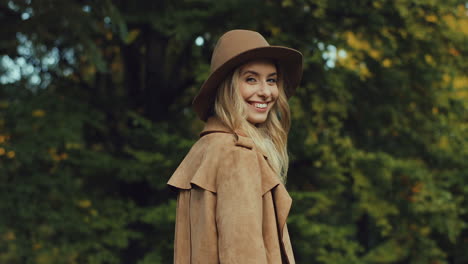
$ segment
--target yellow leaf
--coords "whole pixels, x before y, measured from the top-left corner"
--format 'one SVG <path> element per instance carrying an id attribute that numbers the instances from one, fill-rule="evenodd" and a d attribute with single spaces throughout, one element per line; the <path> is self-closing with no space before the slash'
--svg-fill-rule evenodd
<path id="1" fill-rule="evenodd" d="M 63 160 L 67 159 L 68 158 L 68 154 L 67 153 L 63 153 L 60 155 L 60 159 Z"/>
<path id="2" fill-rule="evenodd" d="M 105 35 L 107 40 L 111 40 L 113 36 L 112 32 L 107 32 Z"/>
<path id="3" fill-rule="evenodd" d="M 275 26 L 271 26 L 270 30 L 273 36 L 278 36 L 276 35 L 280 34 L 281 30 L 280 28 Z"/>
<path id="4" fill-rule="evenodd" d="M 4 239 L 8 241 L 11 241 L 16 239 L 15 233 L 13 231 L 9 231 L 4 235 Z"/>
<path id="5" fill-rule="evenodd" d="M 364 40 L 362 40 L 362 37 L 352 32 L 349 31 L 345 33 L 345 36 L 348 44 L 352 47 L 359 50 L 369 50 L 370 48 L 370 46 L 368 42 Z"/>
<path id="6" fill-rule="evenodd" d="M 468 16 L 464 15 L 465 14 L 463 13 L 467 11 L 462 11 L 461 13 L 456 16 L 452 14 L 445 15 L 442 17 L 442 21 L 454 32 L 463 34 L 464 35 L 468 35 Z"/>
<path id="7" fill-rule="evenodd" d="M 135 41 L 135 39 L 139 36 L 140 32 L 140 30 L 138 29 L 134 29 L 130 31 L 127 35 L 125 41 L 126 44 L 129 44 Z"/>
<path id="8" fill-rule="evenodd" d="M 112 71 L 115 72 L 122 72 L 123 68 L 123 66 L 121 62 L 116 60 L 112 62 L 110 66 Z"/>
<path id="9" fill-rule="evenodd" d="M 78 206 L 82 208 L 88 208 L 92 205 L 91 201 L 86 199 L 87 200 L 82 200 L 78 201 Z"/>
<path id="10" fill-rule="evenodd" d="M 37 250 L 43 247 L 42 246 L 40 243 L 34 243 L 33 246 L 33 250 Z"/>
<path id="11" fill-rule="evenodd" d="M 282 7 L 286 7 L 294 5 L 293 4 L 292 0 L 283 0 L 282 3 Z"/>
<path id="12" fill-rule="evenodd" d="M 417 193 L 421 192 L 423 185 L 423 183 L 419 182 L 417 182 L 412 188 L 412 192 Z"/>
<path id="13" fill-rule="evenodd" d="M 450 75 L 449 75 L 445 73 L 442 77 L 444 82 L 446 82 L 446 83 L 450 81 L 451 79 Z"/>
<path id="14" fill-rule="evenodd" d="M 374 1 L 373 0 L 372 5 L 377 9 L 379 9 L 383 6 L 382 5 L 380 2 Z"/>
<path id="15" fill-rule="evenodd" d="M 382 65 L 387 68 L 392 66 L 392 61 L 389 59 L 387 58 L 383 60 Z"/>
<path id="16" fill-rule="evenodd" d="M 431 228 L 427 226 L 423 227 L 420 228 L 420 233 L 425 236 L 429 235 L 431 231 Z"/>
<path id="17" fill-rule="evenodd" d="M 427 53 L 424 57 L 426 62 L 431 65 L 434 65 L 435 64 L 434 60 L 432 56 L 428 54 Z"/>
<path id="18" fill-rule="evenodd" d="M 8 151 L 7 156 L 9 158 L 14 158 L 15 156 L 15 152 L 13 151 Z"/>
<path id="19" fill-rule="evenodd" d="M 36 117 L 43 117 L 45 115 L 45 111 L 41 109 L 37 109 L 36 111 L 35 109 L 32 113 L 33 116 Z"/>
<path id="20" fill-rule="evenodd" d="M 58 161 L 60 160 L 60 156 L 58 155 L 57 154 L 57 150 L 54 148 L 49 148 L 48 151 L 51 157 L 54 161 Z"/>
<path id="21" fill-rule="evenodd" d="M 456 76 L 453 81 L 453 85 L 455 89 L 459 89 L 468 88 L 468 77 L 460 76 Z"/>
<path id="22" fill-rule="evenodd" d="M 95 66 L 91 64 L 91 65 L 86 66 L 82 67 L 83 71 L 83 74 L 87 76 L 91 76 L 95 74 L 96 72 L 96 68 Z"/>
<path id="23" fill-rule="evenodd" d="M 398 31 L 402 38 L 405 39 L 407 38 L 408 32 L 404 30 L 400 29 Z"/>
<path id="24" fill-rule="evenodd" d="M 78 143 L 69 142 L 65 143 L 65 148 L 68 149 L 80 149 L 82 148 L 82 144 Z"/>
<path id="25" fill-rule="evenodd" d="M 319 168 L 320 167 L 322 166 L 322 162 L 318 160 L 314 162 L 314 166 Z"/>
<path id="26" fill-rule="evenodd" d="M 359 75 L 362 80 L 368 79 L 368 78 L 372 77 L 372 73 L 369 70 L 366 64 L 365 63 L 361 63 L 359 69 Z"/>
<path id="27" fill-rule="evenodd" d="M 449 141 L 447 137 L 448 136 L 442 136 L 439 141 L 439 144 L 438 144 L 440 148 L 445 149 L 449 146 Z"/>
<path id="28" fill-rule="evenodd" d="M 434 15 L 429 15 L 425 17 L 425 19 L 427 22 L 431 22 L 434 23 L 438 21 L 438 18 Z"/>
<path id="29" fill-rule="evenodd" d="M 375 59 L 379 59 L 380 57 L 380 52 L 378 50 L 372 49 L 369 51 L 369 54 L 371 57 Z"/>
<path id="30" fill-rule="evenodd" d="M 0 156 L 4 155 L 6 152 L 4 148 L 0 148 Z"/>
<path id="31" fill-rule="evenodd" d="M 449 49 L 449 53 L 454 56 L 459 56 L 460 54 L 460 52 L 456 49 L 452 47 L 450 48 Z"/>
<path id="32" fill-rule="evenodd" d="M 91 145 L 92 150 L 96 151 L 100 151 L 103 150 L 103 146 L 100 144 L 95 144 Z"/>
<path id="33" fill-rule="evenodd" d="M 37 255 L 35 259 L 36 261 L 36 263 L 41 264 L 46 264 L 51 263 L 53 262 L 52 257 L 53 256 L 49 256 L 51 255 L 46 253 L 42 253 L 38 255 Z"/>

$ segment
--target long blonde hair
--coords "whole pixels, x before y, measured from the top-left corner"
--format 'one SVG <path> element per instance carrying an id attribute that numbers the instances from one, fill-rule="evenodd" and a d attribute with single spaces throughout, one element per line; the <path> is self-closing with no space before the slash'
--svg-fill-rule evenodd
<path id="1" fill-rule="evenodd" d="M 237 67 L 232 73 L 227 76 L 223 82 L 219 85 L 214 105 L 214 114 L 220 118 L 222 122 L 226 125 L 233 131 L 240 130 L 250 137 L 259 151 L 263 154 L 268 157 L 268 162 L 280 180 L 285 184 L 288 168 L 289 158 L 287 150 L 287 137 L 290 126 L 290 111 L 286 95 L 284 89 L 284 82 L 281 69 L 276 63 L 276 67 L 278 74 L 278 83 L 279 95 L 268 116 L 265 122 L 256 126 L 247 121 L 247 114 L 244 102 L 239 90 L 240 72 L 241 67 Z"/>

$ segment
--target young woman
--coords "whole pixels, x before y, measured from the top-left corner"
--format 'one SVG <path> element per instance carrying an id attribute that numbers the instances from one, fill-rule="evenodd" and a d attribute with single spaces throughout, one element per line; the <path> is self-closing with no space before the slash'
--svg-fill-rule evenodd
<path id="1" fill-rule="evenodd" d="M 175 264 L 201 263 L 231 263 L 250 264 L 295 263 L 286 222 L 292 201 L 285 188 L 284 184 L 288 168 L 287 137 L 290 124 L 290 116 L 287 98 L 292 95 L 302 76 L 302 54 L 294 49 L 271 45 L 257 32 L 245 30 L 233 30 L 224 34 L 219 40 L 214 50 L 211 63 L 211 73 L 192 103 L 198 116 L 207 123 L 199 138 L 170 179 L 168 184 L 178 189 L 174 257 Z"/>

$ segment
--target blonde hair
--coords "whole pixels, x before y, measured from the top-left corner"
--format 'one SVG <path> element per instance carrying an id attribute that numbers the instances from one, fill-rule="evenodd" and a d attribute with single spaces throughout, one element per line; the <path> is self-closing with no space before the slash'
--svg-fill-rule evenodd
<path id="1" fill-rule="evenodd" d="M 289 157 L 287 151 L 287 137 L 290 126 L 290 111 L 286 95 L 284 89 L 284 81 L 281 73 L 281 69 L 276 65 L 278 73 L 278 83 L 279 95 L 268 116 L 265 122 L 261 123 L 256 126 L 247 121 L 247 114 L 243 100 L 239 90 L 240 72 L 241 67 L 238 67 L 222 81 L 218 88 L 214 106 L 214 114 L 220 118 L 222 122 L 226 125 L 233 131 L 240 130 L 250 137 L 259 151 L 263 154 L 268 157 L 268 162 L 282 183 L 285 183 L 288 169 Z"/>

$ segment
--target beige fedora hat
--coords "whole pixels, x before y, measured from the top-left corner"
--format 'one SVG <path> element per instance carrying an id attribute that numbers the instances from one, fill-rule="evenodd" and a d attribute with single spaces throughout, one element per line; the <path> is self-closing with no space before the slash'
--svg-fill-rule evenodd
<path id="1" fill-rule="evenodd" d="M 284 70 L 284 76 L 285 92 L 288 98 L 294 94 L 295 88 L 299 85 L 302 75 L 302 54 L 297 50 L 281 46 L 270 46 L 263 36 L 257 32 L 248 30 L 238 30 L 230 30 L 220 37 L 214 49 L 211 61 L 210 74 L 206 81 L 203 84 L 199 92 L 194 99 L 192 104 L 195 111 L 201 120 L 206 121 L 209 116 L 209 111 L 214 103 L 217 90 L 219 85 L 229 73 L 237 67 L 245 63 L 254 59 L 272 59 Z"/>

